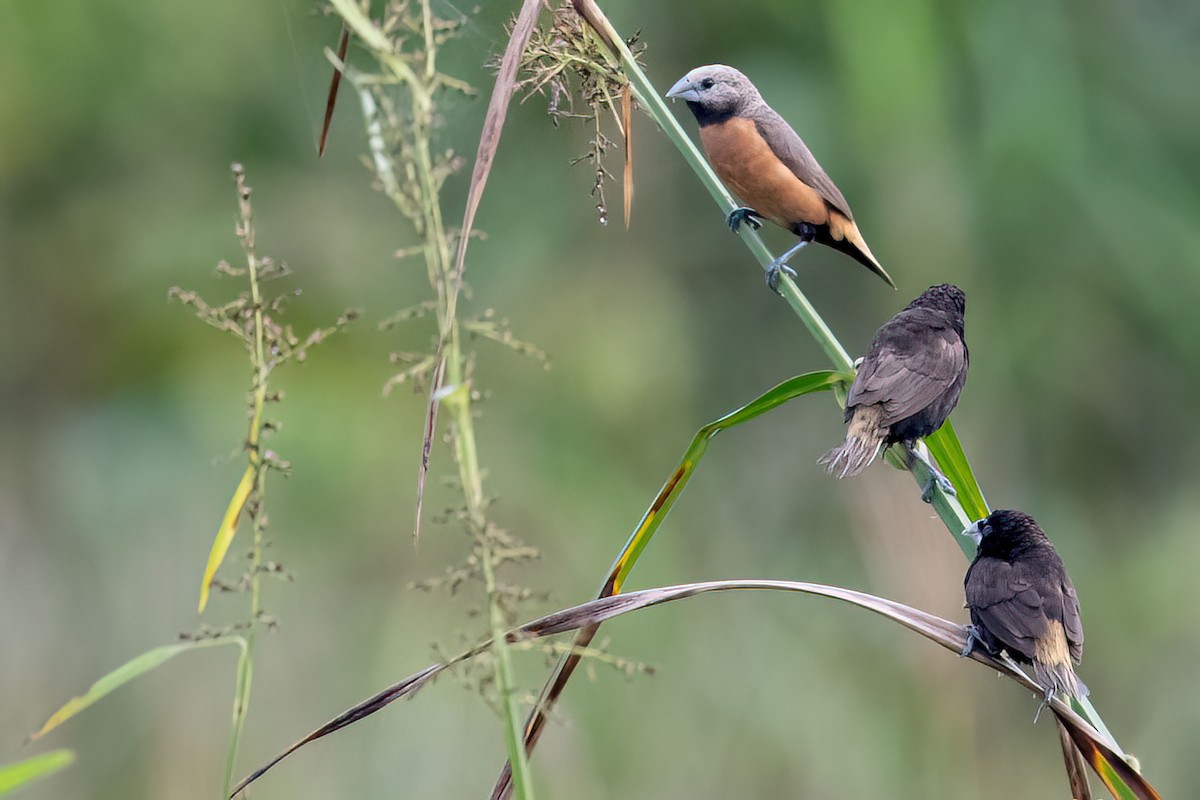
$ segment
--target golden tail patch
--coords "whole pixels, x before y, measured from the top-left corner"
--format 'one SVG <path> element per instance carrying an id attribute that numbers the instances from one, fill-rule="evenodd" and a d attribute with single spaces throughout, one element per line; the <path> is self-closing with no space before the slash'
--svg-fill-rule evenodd
<path id="1" fill-rule="evenodd" d="M 859 406 L 853 413 L 844 443 L 832 449 L 817 462 L 826 467 L 827 472 L 841 478 L 857 475 L 871 463 L 879 453 L 885 437 L 885 433 L 880 424 L 882 411 L 876 406 Z"/>
<path id="2" fill-rule="evenodd" d="M 1087 688 L 1078 678 L 1073 669 L 1068 642 L 1062 624 L 1056 620 L 1050 620 L 1048 632 L 1035 640 L 1033 664 L 1036 679 L 1041 686 L 1057 695 L 1067 695 L 1078 698 L 1087 695 Z"/>

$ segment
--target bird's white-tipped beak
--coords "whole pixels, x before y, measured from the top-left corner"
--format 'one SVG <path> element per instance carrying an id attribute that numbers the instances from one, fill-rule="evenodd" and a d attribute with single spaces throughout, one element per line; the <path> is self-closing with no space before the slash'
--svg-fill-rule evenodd
<path id="1" fill-rule="evenodd" d="M 700 98 L 699 93 L 694 84 L 685 76 L 672 86 L 665 96 L 670 99 L 678 99 L 686 101 L 698 102 Z"/>
<path id="2" fill-rule="evenodd" d="M 969 527 L 960 532 L 962 536 L 969 538 L 975 543 L 976 547 L 980 545 L 982 537 L 981 526 L 983 520 L 978 520 Z"/>

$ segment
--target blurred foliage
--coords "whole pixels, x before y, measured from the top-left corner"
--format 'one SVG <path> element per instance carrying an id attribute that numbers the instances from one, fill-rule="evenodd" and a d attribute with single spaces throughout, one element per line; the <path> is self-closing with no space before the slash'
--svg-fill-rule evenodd
<path id="1" fill-rule="evenodd" d="M 1081 674 L 1102 701 L 1105 719 L 1167 797 L 1200 794 L 1200 766 L 1189 754 L 1200 724 L 1200 698 L 1185 690 L 1200 652 L 1191 566 L 1200 561 L 1196 396 L 1200 388 L 1200 200 L 1199 7 L 1182 2 L 888 2 L 640 3 L 618 0 L 603 5 L 622 30 L 640 30 L 649 72 L 663 88 L 696 64 L 719 61 L 743 68 L 806 140 L 853 204 L 865 233 L 901 288 L 898 296 L 835 253 L 804 252 L 800 283 L 849 348 L 862 348 L 877 325 L 928 284 L 950 279 L 966 289 L 973 369 L 954 423 L 992 504 L 1033 512 L 1053 536 L 1080 590 L 1089 639 Z M 232 258 L 227 165 L 237 158 L 253 172 L 262 247 L 288 262 L 305 291 L 289 307 L 298 330 L 360 305 L 371 322 L 427 296 L 421 265 L 391 257 L 402 237 L 388 201 L 370 189 L 361 119 L 346 102 L 321 162 L 314 145 L 338 25 L 305 3 L 15 2 L 0 5 L 0 432 L 0 709 L 11 735 L 0 744 L 0 764 L 27 758 L 19 742 L 58 703 L 126 659 L 189 626 L 213 523 L 240 471 L 242 362 L 165 302 L 166 287 L 182 283 L 214 295 L 213 260 Z M 586 598 L 697 427 L 791 375 L 825 365 L 819 351 L 762 279 L 683 164 L 642 118 L 635 119 L 637 193 L 631 231 L 596 225 L 588 166 L 568 167 L 591 133 L 568 119 L 556 131 L 535 102 L 511 114 L 468 263 L 467 316 L 496 307 L 554 360 L 551 372 L 501 349 L 478 366 L 489 393 L 478 433 L 501 523 L 544 552 L 543 568 L 526 580 L 560 606 Z M 712 598 L 609 625 L 614 651 L 658 666 L 657 677 L 628 682 L 603 670 L 571 687 L 532 766 L 548 797 L 897 796 L 936 798 L 1042 796 L 1065 789 L 1053 728 L 1016 689 L 854 611 L 758 596 Z M 433 330 L 413 323 L 382 336 L 363 324 L 326 343 L 321 357 L 280 379 L 288 396 L 276 442 L 296 471 L 273 490 L 272 529 L 301 583 L 267 590 L 284 627 L 263 641 L 243 758 L 265 757 L 324 717 L 429 661 L 426 643 L 461 628 L 464 608 L 446 597 L 405 590 L 457 560 L 459 541 L 431 525 L 415 553 L 409 539 L 423 397 L 380 397 L 391 350 L 422 350 Z M 833 482 L 814 463 L 842 431 L 828 403 L 795 403 L 719 439 L 630 586 L 749 576 L 842 583 L 961 620 L 962 556 L 901 475 L 879 466 L 855 481 Z M 57 735 L 80 755 L 73 768 L 28 788 L 21 797 L 212 797 L 219 787 L 232 677 L 220 655 L 206 653 L 111 695 Z M 445 684 L 409 706 L 347 732 L 274 773 L 256 795 L 476 796 L 487 789 L 504 756 L 499 723 L 476 699 Z M 441 65 L 468 77 L 501 45 L 510 4 L 488 3 Z M 443 110 L 455 151 L 472 152 L 485 101 L 465 98 Z M 541 682 L 541 658 L 519 657 L 526 687 Z M 209 614 L 239 617 L 238 600 L 216 596 Z M 430 486 L 429 509 L 451 505 L 455 489 Z M 446 183 L 448 207 L 461 203 L 465 176 Z"/>

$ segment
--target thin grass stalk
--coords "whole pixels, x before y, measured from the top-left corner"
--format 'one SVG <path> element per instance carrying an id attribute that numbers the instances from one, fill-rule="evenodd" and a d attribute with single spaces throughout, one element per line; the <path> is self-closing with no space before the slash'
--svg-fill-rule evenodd
<path id="1" fill-rule="evenodd" d="M 239 231 L 246 257 L 254 324 L 252 357 L 253 367 L 253 408 L 247 436 L 247 455 L 254 474 L 252 490 L 247 504 L 252 520 L 253 540 L 250 558 L 250 617 L 243 647 L 238 660 L 230 735 L 225 764 L 224 789 L 227 796 L 233 781 L 239 749 L 250 699 L 253 658 L 261 612 L 261 573 L 263 545 L 263 506 L 265 499 L 266 464 L 260 452 L 270 368 L 266 355 L 263 302 L 249 190 L 246 186 L 244 171 L 240 165 L 233 165 L 237 186 L 240 222 Z"/>
<path id="2" fill-rule="evenodd" d="M 229 744 L 227 750 L 223 785 L 225 798 L 230 794 L 236 767 L 237 757 L 244 728 L 244 722 L 247 714 L 252 673 L 252 661 L 249 649 L 252 643 L 253 630 L 247 638 L 247 645 L 242 647 L 237 664 L 233 719 Z"/>
<path id="3" fill-rule="evenodd" d="M 514 788 L 519 799 L 534 800 L 521 734 L 521 717 L 516 705 L 515 686 L 509 649 L 503 637 L 506 626 L 494 571 L 493 544 L 487 536 L 486 504 L 474 430 L 471 394 L 457 313 L 457 277 L 442 217 L 440 192 L 430 148 L 434 128 L 432 95 L 438 76 L 436 65 L 437 46 L 429 0 L 420 0 L 425 38 L 424 59 L 419 72 L 394 52 L 388 39 L 352 0 L 330 0 L 350 28 L 374 51 L 381 64 L 410 91 L 413 132 L 412 142 L 416 155 L 412 163 L 420 190 L 421 206 L 417 232 L 422 236 L 430 282 L 437 297 L 439 363 L 444 365 L 444 380 L 437 374 L 430 379 L 435 386 L 441 383 L 442 399 L 454 427 L 453 444 L 459 477 L 465 499 L 467 523 L 479 551 L 488 605 L 489 628 L 492 635 L 496 686 L 500 696 L 506 746 L 514 771 Z M 369 129 L 379 118 L 367 107 L 371 102 L 369 87 L 358 85 Z M 377 172 L 390 173 L 392 164 L 378 151 L 374 153 Z M 388 192 L 403 214 L 407 202 L 394 190 Z M 385 188 L 396 185 L 395 177 L 383 180 Z"/>
<path id="4" fill-rule="evenodd" d="M 738 206 L 668 108 L 661 95 L 642 70 L 628 46 L 593 0 L 573 0 L 574 6 L 607 48 L 615 53 L 638 101 L 680 152 L 705 187 L 726 214 Z M 781 293 L 838 370 L 853 371 L 852 360 L 831 330 L 793 281 L 785 273 L 780 283 Z M 935 485 L 931 504 L 966 555 L 972 556 L 959 533 L 972 523 L 956 498 Z M 775 259 L 756 231 L 749 226 L 741 226 L 740 236 L 762 267 L 766 268 Z M 1107 738 L 1115 751 L 1124 754 L 1088 698 L 1072 701 L 1079 713 Z M 918 464 L 909 469 L 920 484 L 926 483 L 930 474 L 924 465 Z M 896 461 L 896 454 L 890 454 L 889 462 L 904 467 Z"/>

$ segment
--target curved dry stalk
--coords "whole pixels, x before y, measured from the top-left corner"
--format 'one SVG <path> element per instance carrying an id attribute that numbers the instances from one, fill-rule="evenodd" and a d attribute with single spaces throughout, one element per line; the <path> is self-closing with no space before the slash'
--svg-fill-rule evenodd
<path id="1" fill-rule="evenodd" d="M 835 586 L 797 581 L 747 579 L 700 582 L 641 590 L 602 598 L 551 613 L 507 632 L 503 638 L 509 644 L 578 630 L 636 611 L 705 594 L 733 591 L 771 591 L 815 595 L 843 601 L 883 616 L 933 641 L 958 657 L 967 644 L 967 627 L 923 611 L 879 596 Z M 1118 797 L 1131 796 L 1140 800 L 1160 800 L 1160 795 L 1106 743 L 1104 736 L 1057 696 L 1047 704 L 1099 777 Z M 431 665 L 362 701 L 294 743 L 262 767 L 240 781 L 230 796 L 236 795 L 293 752 L 307 744 L 361 720 L 400 699 L 414 695 L 444 671 L 493 647 L 493 640 L 487 640 L 443 663 Z M 996 658 L 976 648 L 965 660 L 975 661 L 1013 680 L 1041 700 L 1045 690 L 1007 660 Z M 1120 793 L 1113 777 L 1133 791 L 1132 795 Z"/>

